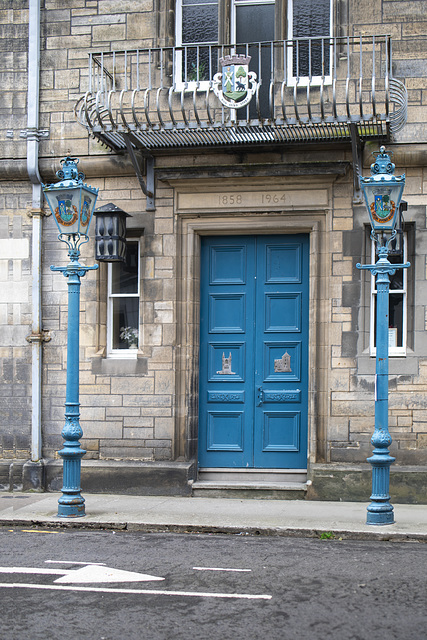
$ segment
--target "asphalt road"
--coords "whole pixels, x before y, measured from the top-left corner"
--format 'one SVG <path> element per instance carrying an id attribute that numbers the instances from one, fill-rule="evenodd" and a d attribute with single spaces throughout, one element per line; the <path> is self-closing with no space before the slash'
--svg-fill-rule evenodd
<path id="1" fill-rule="evenodd" d="M 0 529 L 0 591 L 2 640 L 132 640 L 137 639 L 170 640 L 251 640 L 255 639 L 302 640 L 422 640 L 427 638 L 427 545 L 423 543 L 370 542 L 232 535 L 154 534 L 127 532 L 44 529 L 5 529 Z"/>

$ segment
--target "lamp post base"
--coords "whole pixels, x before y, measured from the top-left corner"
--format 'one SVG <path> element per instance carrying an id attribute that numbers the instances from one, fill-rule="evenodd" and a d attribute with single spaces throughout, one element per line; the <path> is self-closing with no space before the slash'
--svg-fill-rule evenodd
<path id="1" fill-rule="evenodd" d="M 80 495 L 76 495 L 75 497 L 62 497 L 58 499 L 58 511 L 57 516 L 66 518 L 77 517 L 82 517 L 86 515 L 85 510 L 85 502 L 84 498 Z"/>
<path id="2" fill-rule="evenodd" d="M 388 448 L 382 449 L 378 447 L 388 445 L 392 438 L 388 434 L 377 429 L 373 435 L 371 442 L 376 446 L 371 457 L 368 460 L 372 467 L 372 493 L 370 497 L 371 502 L 367 509 L 367 519 L 366 524 L 375 525 L 388 525 L 394 523 L 394 509 L 390 501 L 389 489 L 390 467 L 395 460 L 389 453 Z"/>
<path id="3" fill-rule="evenodd" d="M 80 479 L 81 477 L 81 459 L 86 452 L 81 448 L 80 443 L 75 439 L 81 437 L 82 431 L 78 421 L 78 414 L 70 419 L 73 411 L 78 412 L 78 406 L 68 403 L 67 408 L 67 421 L 62 433 L 65 440 L 63 449 L 58 452 L 63 459 L 63 483 L 62 490 L 63 494 L 58 500 L 58 517 L 80 517 L 85 516 L 85 500 L 81 495 Z"/>
<path id="4" fill-rule="evenodd" d="M 393 507 L 390 503 L 382 505 L 375 504 L 369 505 L 367 509 L 367 517 L 366 524 L 371 525 L 387 525 L 394 524 L 394 511 Z"/>

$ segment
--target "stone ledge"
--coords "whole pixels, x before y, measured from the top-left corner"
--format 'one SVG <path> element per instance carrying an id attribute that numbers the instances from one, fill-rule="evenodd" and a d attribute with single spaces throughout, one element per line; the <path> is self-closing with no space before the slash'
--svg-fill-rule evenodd
<path id="1" fill-rule="evenodd" d="M 308 487 L 307 500 L 350 501 L 369 501 L 371 492 L 372 480 L 372 473 L 370 464 L 364 464 L 348 465 L 336 463 L 328 464 L 312 464 L 308 473 L 312 484 Z M 397 504 L 427 504 L 427 466 L 404 466 L 392 465 L 390 469 L 390 490 L 391 502 Z"/>
<path id="2" fill-rule="evenodd" d="M 191 481 L 194 476 L 194 462 L 168 461 L 162 462 L 140 461 L 82 460 L 81 480 L 82 494 L 86 491 L 90 493 L 111 493 L 131 495 L 159 495 L 182 496 L 191 495 Z M 47 463 L 45 487 L 47 491 L 60 491 L 62 486 L 62 461 L 52 460 Z"/>
<path id="3" fill-rule="evenodd" d="M 110 359 L 96 356 L 91 359 L 91 369 L 92 373 L 105 376 L 120 377 L 133 376 L 135 377 L 146 376 L 148 372 L 148 361 L 146 357 L 126 358 L 121 359 L 117 358 L 112 358 Z"/>
<path id="4" fill-rule="evenodd" d="M 196 472 L 196 462 L 170 461 L 161 462 L 94 460 L 82 460 L 82 493 L 111 493 L 127 495 L 150 495 L 224 497 L 251 498 L 298 499 L 330 501 L 368 501 L 371 493 L 372 472 L 369 463 L 349 465 L 337 463 L 311 465 L 309 471 L 309 481 L 305 483 L 276 483 L 268 482 L 259 487 L 259 483 L 203 483 L 193 482 Z M 35 463 L 28 460 L 0 460 L 0 491 L 60 491 L 62 486 L 62 460 L 45 460 Z M 395 504 L 427 504 L 427 466 L 401 466 L 393 465 L 390 474 L 390 488 L 391 502 Z"/>
<path id="5" fill-rule="evenodd" d="M 82 494 L 86 491 L 92 493 L 111 493 L 129 495 L 147 495 L 190 496 L 192 480 L 195 474 L 195 463 L 178 461 L 125 461 L 103 460 L 83 460 L 81 474 Z M 42 492 L 61 491 L 62 485 L 63 464 L 61 460 L 48 459 L 35 462 L 20 460 L 10 460 L 2 459 L 0 463 L 0 491 L 19 491 Z"/>

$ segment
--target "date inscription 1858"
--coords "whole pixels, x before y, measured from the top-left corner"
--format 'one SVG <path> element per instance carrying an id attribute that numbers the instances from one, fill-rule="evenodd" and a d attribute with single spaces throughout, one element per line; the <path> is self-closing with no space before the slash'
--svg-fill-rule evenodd
<path id="1" fill-rule="evenodd" d="M 209 190 L 203 191 L 203 198 L 200 193 L 178 192 L 177 207 L 179 211 L 201 210 L 205 211 L 232 210 L 265 210 L 276 209 L 317 207 L 328 205 L 328 189 L 279 189 L 244 189 L 240 190 L 236 188 L 235 190 L 217 192 Z"/>

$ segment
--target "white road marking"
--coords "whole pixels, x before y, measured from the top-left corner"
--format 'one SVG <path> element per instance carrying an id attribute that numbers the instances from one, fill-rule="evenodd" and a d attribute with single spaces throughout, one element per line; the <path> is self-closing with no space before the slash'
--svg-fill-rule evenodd
<path id="1" fill-rule="evenodd" d="M 55 569 L 20 567 L 0 567 L 0 573 L 7 574 L 17 574 L 15 573 L 26 574 L 57 575 L 62 576 L 54 581 L 56 583 L 76 584 L 81 583 L 103 583 L 161 581 L 165 578 L 140 573 L 136 573 L 107 567 L 98 565 L 86 565 L 76 570 L 68 569 Z"/>
<path id="2" fill-rule="evenodd" d="M 235 572 L 251 572 L 251 569 L 247 569 L 229 568 L 225 568 L 205 567 L 193 567 L 193 570 L 204 571 L 214 571 Z"/>
<path id="3" fill-rule="evenodd" d="M 0 567 L 0 573 L 6 574 L 9 573 L 14 574 L 18 573 L 25 574 L 30 574 L 53 575 L 58 575 L 63 576 L 66 571 L 58 569 L 31 568 L 25 567 Z"/>
<path id="4" fill-rule="evenodd" d="M 76 586 L 48 585 L 40 585 L 21 583 L 0 583 L 0 588 L 17 588 L 32 589 L 73 591 L 103 593 L 111 593 L 145 595 L 181 596 L 188 597 L 222 598 L 229 599 L 264 600 L 270 600 L 273 596 L 266 594 L 211 593 L 206 592 L 169 591 L 115 588 L 88 587 Z"/>
<path id="5" fill-rule="evenodd" d="M 138 582 L 155 581 L 163 581 L 165 578 L 150 575 L 122 570 L 96 565 L 88 565 L 76 570 L 68 571 L 62 577 L 55 580 L 55 583 L 62 584 L 97 583 Z"/>
<path id="6" fill-rule="evenodd" d="M 105 562 L 89 562 L 71 561 L 51 560 L 45 560 L 45 563 L 65 564 L 80 565 L 85 565 L 83 566 L 90 565 L 101 565 L 105 566 Z"/>

